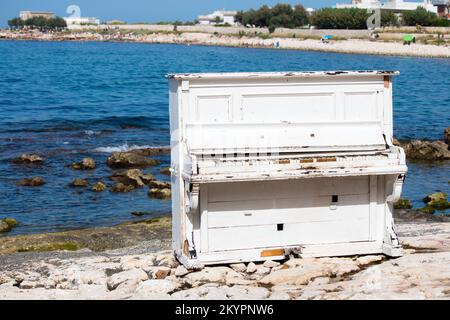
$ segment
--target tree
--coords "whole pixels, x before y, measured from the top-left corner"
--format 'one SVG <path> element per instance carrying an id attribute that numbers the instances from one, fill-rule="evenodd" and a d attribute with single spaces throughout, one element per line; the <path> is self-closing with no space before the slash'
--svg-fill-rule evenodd
<path id="1" fill-rule="evenodd" d="M 402 15 L 403 20 L 403 24 L 407 26 L 418 26 L 416 25 L 425 26 L 449 26 L 450 22 L 446 19 L 440 18 L 435 14 L 426 10 L 424 7 L 419 7 L 415 10 L 411 11 L 405 11 Z"/>

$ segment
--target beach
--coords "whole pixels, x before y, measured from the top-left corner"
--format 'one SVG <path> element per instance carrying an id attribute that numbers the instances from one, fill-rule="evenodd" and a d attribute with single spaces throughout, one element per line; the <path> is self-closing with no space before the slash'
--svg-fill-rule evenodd
<path id="1" fill-rule="evenodd" d="M 404 249 L 402 257 L 393 259 L 380 255 L 320 258 L 290 258 L 283 261 L 267 261 L 263 263 L 241 263 L 230 265 L 207 267 L 201 270 L 187 270 L 176 261 L 170 248 L 170 219 L 148 221 L 146 229 L 152 236 L 131 246 L 99 251 L 86 248 L 76 251 L 59 251 L 47 252 L 31 251 L 12 254 L 0 255 L 0 299 L 93 299 L 129 299 L 133 300 L 184 299 L 222 299 L 226 300 L 247 299 L 317 300 L 318 299 L 446 299 L 450 297 L 448 264 L 450 260 L 450 218 L 432 216 L 409 210 L 396 210 L 398 234 Z M 129 231 L 123 225 L 113 228 L 76 232 L 79 237 L 84 233 L 88 236 L 115 234 L 120 239 L 121 235 L 130 238 Z M 0 249 L 11 248 L 14 241 L 32 243 L 38 238 L 49 240 L 49 235 L 17 237 L 7 241 L 0 239 Z"/>
<path id="2" fill-rule="evenodd" d="M 327 52 L 379 55 L 420 57 L 450 58 L 450 47 L 446 41 L 441 45 L 417 43 L 409 45 L 404 45 L 400 33 L 388 33 L 384 40 L 369 40 L 369 36 L 366 31 L 363 36 L 351 32 L 345 37 L 336 37 L 332 40 L 325 42 L 320 41 L 320 37 L 315 32 L 312 36 L 306 35 L 302 38 L 271 36 L 259 33 L 252 36 L 247 33 L 238 35 L 227 32 L 203 32 L 191 31 L 187 32 L 159 30 L 158 29 L 142 30 L 134 28 L 130 30 L 124 29 L 118 31 L 110 30 L 103 32 L 96 30 L 74 30 L 70 32 L 38 33 L 21 33 L 6 31 L 0 32 L 0 39 L 21 40 L 19 39 L 46 41 L 118 41 L 148 43 L 199 45 L 237 47 L 267 48 Z"/>

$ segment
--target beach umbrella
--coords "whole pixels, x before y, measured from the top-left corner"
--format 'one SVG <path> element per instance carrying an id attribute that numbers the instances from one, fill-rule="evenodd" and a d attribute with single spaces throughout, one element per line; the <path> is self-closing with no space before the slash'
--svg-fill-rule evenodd
<path id="1" fill-rule="evenodd" d="M 404 38 L 403 38 L 405 42 L 412 42 L 414 38 L 414 36 L 410 34 L 408 34 L 404 35 Z"/>
<path id="2" fill-rule="evenodd" d="M 324 34 L 323 39 L 330 40 L 334 37 L 331 35 L 325 35 Z"/>

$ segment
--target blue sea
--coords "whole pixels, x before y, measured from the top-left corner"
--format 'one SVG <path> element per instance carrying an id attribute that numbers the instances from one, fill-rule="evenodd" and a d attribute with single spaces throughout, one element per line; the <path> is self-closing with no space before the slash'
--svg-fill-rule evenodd
<path id="1" fill-rule="evenodd" d="M 342 70 L 379 69 L 398 70 L 402 73 L 394 82 L 394 113 L 395 137 L 400 138 L 442 139 L 444 129 L 450 125 L 450 60 L 308 52 L 284 50 L 130 43 L 0 41 L 0 218 L 15 217 L 21 224 L 8 235 L 48 232 L 99 226 L 110 226 L 126 221 L 142 219 L 170 213 L 170 201 L 154 200 L 147 197 L 145 188 L 127 194 L 97 193 L 69 188 L 69 182 L 78 177 L 87 178 L 90 183 L 100 180 L 107 182 L 111 171 L 104 163 L 111 152 L 138 147 L 169 146 L 168 92 L 166 74 L 187 72 L 264 71 Z M 431 164 L 409 163 L 409 172 L 404 190 L 404 197 L 411 199 L 416 207 L 423 206 L 421 199 L 427 194 L 440 189 L 450 194 L 450 161 Z M 18 166 L 10 161 L 23 153 L 38 153 L 46 158 L 44 166 Z M 92 157 L 98 162 L 98 169 L 92 172 L 73 171 L 65 166 L 88 156 Z M 40 188 L 23 188 L 15 186 L 18 179 L 42 175 L 48 183 Z M 154 167 L 146 170 L 163 180 L 168 180 Z M 139 218 L 130 215 L 134 211 L 144 211 L 150 214 Z M 159 156 L 163 167 L 170 163 L 169 156 Z"/>

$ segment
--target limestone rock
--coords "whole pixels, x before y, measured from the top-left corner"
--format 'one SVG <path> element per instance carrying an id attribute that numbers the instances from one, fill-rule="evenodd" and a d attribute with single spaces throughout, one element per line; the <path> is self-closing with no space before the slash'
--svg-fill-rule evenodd
<path id="1" fill-rule="evenodd" d="M 106 184 L 101 181 L 98 182 L 93 185 L 91 190 L 95 192 L 101 192 L 105 190 L 106 190 Z"/>
<path id="2" fill-rule="evenodd" d="M 172 252 L 165 254 L 161 254 L 157 255 L 156 260 L 157 265 L 160 266 L 164 266 L 170 268 L 176 268 L 179 264 L 174 255 L 173 252 Z"/>
<path id="3" fill-rule="evenodd" d="M 110 191 L 116 193 L 127 193 L 135 189 L 136 188 L 132 185 L 126 185 L 120 182 L 118 182 L 113 185 Z"/>
<path id="4" fill-rule="evenodd" d="M 151 268 L 150 272 L 153 279 L 164 279 L 169 276 L 171 272 L 171 268 L 163 266 L 156 266 L 158 267 Z"/>
<path id="5" fill-rule="evenodd" d="M 151 175 L 144 175 L 144 173 L 139 169 L 130 169 L 122 171 L 116 172 L 112 175 L 111 174 L 110 179 L 116 181 L 116 182 L 120 182 L 126 185 L 132 185 L 135 187 L 142 187 L 148 183 L 152 180 L 153 180 L 153 176 Z"/>
<path id="6" fill-rule="evenodd" d="M 448 145 L 441 141 L 433 141 L 435 142 L 416 140 L 403 144 L 407 158 L 417 160 L 425 160 L 429 161 L 436 160 L 446 160 L 450 159 L 450 153 Z"/>
<path id="7" fill-rule="evenodd" d="M 280 265 L 280 263 L 275 261 L 270 260 L 266 260 L 263 264 L 263 266 L 268 268 L 272 268 L 276 267 Z"/>
<path id="8" fill-rule="evenodd" d="M 107 165 L 112 168 L 126 168 L 141 167 L 145 167 L 159 164 L 158 161 L 153 159 L 150 159 L 138 154 L 130 152 L 119 152 L 117 153 L 113 153 L 107 160 Z"/>
<path id="9" fill-rule="evenodd" d="M 234 271 L 239 272 L 245 272 L 247 268 L 244 263 L 239 263 L 235 264 L 231 264 L 230 266 Z"/>
<path id="10" fill-rule="evenodd" d="M 10 231 L 18 225 L 18 221 L 16 219 L 10 218 L 7 218 L 0 220 L 0 233 L 4 232 L 8 232 Z"/>
<path id="11" fill-rule="evenodd" d="M 70 184 L 71 187 L 87 187 L 88 185 L 88 184 L 87 180 L 78 178 L 74 179 Z"/>
<path id="12" fill-rule="evenodd" d="M 44 160 L 41 156 L 34 154 L 23 154 L 18 158 L 13 161 L 18 164 L 42 164 Z"/>
<path id="13" fill-rule="evenodd" d="M 16 184 L 19 186 L 23 186 L 32 187 L 41 186 L 45 184 L 45 180 L 41 177 L 34 177 L 32 178 L 26 178 L 21 180 Z"/>
<path id="14" fill-rule="evenodd" d="M 168 167 L 164 167 L 159 170 L 161 174 L 167 175 L 171 175 L 170 168 Z"/>
<path id="15" fill-rule="evenodd" d="M 151 188 L 160 189 L 170 189 L 171 187 L 171 183 L 167 182 L 159 181 L 151 181 L 149 185 L 150 185 Z"/>
<path id="16" fill-rule="evenodd" d="M 193 286 L 197 286 L 203 283 L 216 282 L 225 282 L 225 278 L 227 274 L 231 269 L 227 267 L 206 267 L 202 270 L 197 272 L 193 272 L 185 276 L 184 279 Z"/>
<path id="17" fill-rule="evenodd" d="M 149 197 L 163 200 L 170 199 L 171 197 L 171 190 L 166 188 L 164 189 L 159 189 L 153 188 L 148 191 L 148 195 Z"/>
<path id="18" fill-rule="evenodd" d="M 77 163 L 73 163 L 69 166 L 73 169 L 76 170 L 93 170 L 96 168 L 96 164 L 94 159 L 90 158 L 84 158 L 81 162 Z"/>
<path id="19" fill-rule="evenodd" d="M 136 290 L 136 294 L 139 294 L 149 296 L 157 294 L 168 294 L 174 291 L 180 287 L 180 284 L 177 283 L 172 281 L 163 279 L 164 280 L 159 280 L 151 279 L 153 280 L 148 280 L 140 283 L 137 288 Z"/>
<path id="20" fill-rule="evenodd" d="M 443 192 L 437 192 L 430 195 L 429 195 L 423 199 L 424 203 L 426 203 L 427 207 L 436 209 L 441 210 L 445 210 L 450 208 L 450 202 L 448 201 L 447 194 Z"/>
<path id="21" fill-rule="evenodd" d="M 190 272 L 183 266 L 182 265 L 178 266 L 175 270 L 175 276 L 180 277 L 182 277 L 188 274 Z"/>
<path id="22" fill-rule="evenodd" d="M 257 268 L 255 263 L 251 262 L 247 265 L 246 272 L 250 274 L 256 272 Z"/>
<path id="23" fill-rule="evenodd" d="M 11 228 L 5 221 L 1 220 L 0 221 L 0 233 L 3 233 L 8 232 L 12 229 Z"/>
<path id="24" fill-rule="evenodd" d="M 405 199 L 400 199 L 394 203 L 394 209 L 412 209 L 413 206 L 412 205 L 410 201 L 411 200 Z"/>
<path id="25" fill-rule="evenodd" d="M 124 284 L 131 285 L 136 285 L 140 282 L 148 279 L 148 276 L 143 270 L 139 269 L 132 269 L 114 274 L 108 279 L 107 284 L 108 290 L 115 290 L 119 285 Z"/>

